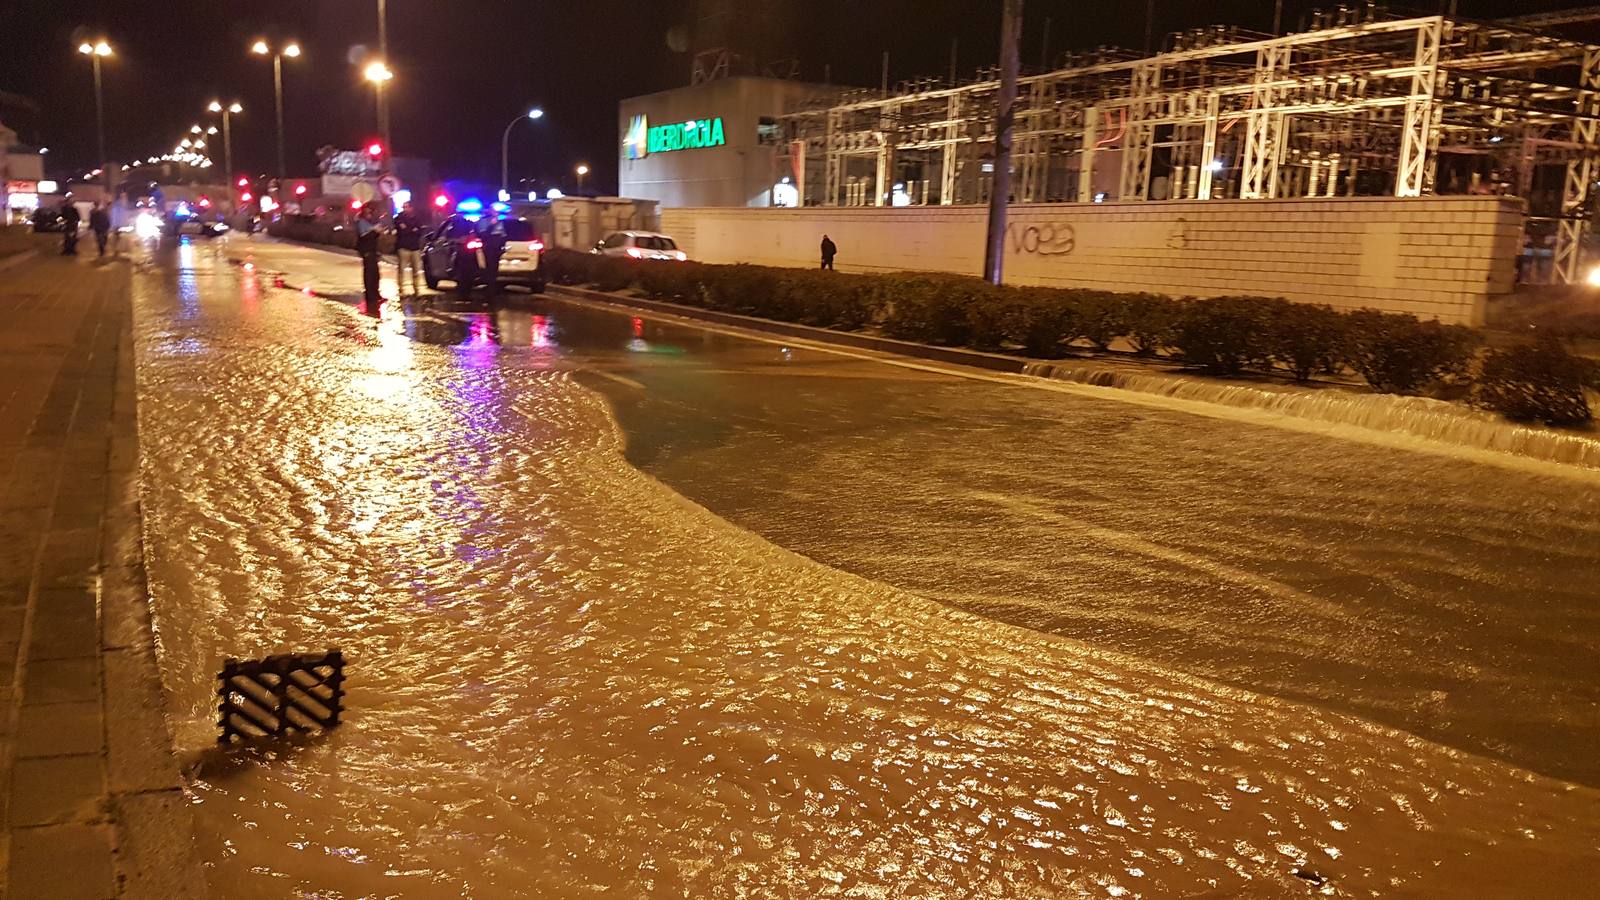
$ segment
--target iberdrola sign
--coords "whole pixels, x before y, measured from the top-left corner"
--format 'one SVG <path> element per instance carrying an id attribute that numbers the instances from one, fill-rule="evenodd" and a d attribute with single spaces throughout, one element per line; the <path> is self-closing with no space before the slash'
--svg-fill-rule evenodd
<path id="1" fill-rule="evenodd" d="M 646 126 L 645 153 L 656 153 L 721 146 L 726 144 L 722 117 L 714 117 L 654 126 Z"/>

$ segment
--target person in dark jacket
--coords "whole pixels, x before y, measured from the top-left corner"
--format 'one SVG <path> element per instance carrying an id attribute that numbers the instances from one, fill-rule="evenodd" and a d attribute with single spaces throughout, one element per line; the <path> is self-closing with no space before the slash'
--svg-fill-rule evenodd
<path id="1" fill-rule="evenodd" d="M 403 294 L 406 287 L 406 277 L 409 270 L 413 296 L 421 296 L 421 254 L 423 223 L 414 210 L 412 203 L 408 201 L 403 204 L 402 211 L 393 219 L 398 267 L 397 282 L 399 291 Z"/>
<path id="2" fill-rule="evenodd" d="M 381 296 L 379 290 L 380 277 L 379 273 L 380 239 L 381 234 L 378 220 L 376 204 L 364 204 L 358 214 L 356 225 L 357 236 L 356 249 L 361 258 L 363 275 L 363 312 L 369 316 L 378 318 L 381 314 Z"/>
<path id="3" fill-rule="evenodd" d="M 62 254 L 76 256 L 77 252 L 78 233 L 81 222 L 81 216 L 74 204 L 69 201 L 63 204 L 61 225 L 63 233 L 63 241 Z"/>
<path id="4" fill-rule="evenodd" d="M 99 257 L 104 257 L 111 227 L 110 217 L 103 204 L 96 202 L 89 215 L 89 224 L 97 244 Z"/>
<path id="5" fill-rule="evenodd" d="M 821 253 L 821 269 L 834 270 L 834 258 L 837 252 L 837 247 L 831 240 L 828 235 L 824 234 L 822 238 L 820 247 Z"/>

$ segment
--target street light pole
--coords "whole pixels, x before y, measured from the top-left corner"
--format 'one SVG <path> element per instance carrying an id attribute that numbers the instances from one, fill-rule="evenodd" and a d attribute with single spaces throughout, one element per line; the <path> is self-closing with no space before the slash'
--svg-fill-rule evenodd
<path id="1" fill-rule="evenodd" d="M 218 101 L 214 100 L 208 107 L 209 111 L 221 114 L 223 123 L 224 157 L 225 175 L 229 179 L 231 192 L 232 178 L 233 172 L 231 162 L 231 114 L 242 112 L 242 105 L 236 101 L 225 107 Z"/>
<path id="2" fill-rule="evenodd" d="M 1022 18 L 1023 0 L 1003 0 L 1000 64 L 1001 71 L 996 113 L 993 170 L 986 239 L 984 277 L 993 284 L 1000 285 L 1003 275 L 1006 220 L 1010 191 L 1011 148 L 1013 137 L 1014 113 L 1020 64 L 1019 47 Z"/>
<path id="3" fill-rule="evenodd" d="M 89 56 L 91 61 L 95 96 L 97 147 L 98 156 L 96 166 L 103 166 L 106 158 L 104 127 L 101 58 L 112 54 L 112 49 L 107 41 L 102 39 L 93 43 L 85 42 L 78 46 L 79 53 Z"/>
<path id="4" fill-rule="evenodd" d="M 298 57 L 301 51 L 297 43 L 291 42 L 274 51 L 268 45 L 265 40 L 257 40 L 251 51 L 261 56 L 272 52 L 275 94 L 275 106 L 277 134 L 277 174 L 280 184 L 286 177 L 285 148 L 284 107 L 281 62 L 283 56 Z"/>
<path id="5" fill-rule="evenodd" d="M 590 169 L 586 164 L 579 164 L 575 170 L 577 177 L 577 194 L 582 194 L 585 176 L 589 173 Z"/>
<path id="6" fill-rule="evenodd" d="M 535 107 L 513 119 L 504 129 L 502 139 L 502 158 L 500 186 L 501 191 L 508 191 L 508 158 L 509 136 L 513 127 L 524 119 L 535 120 L 541 119 L 544 114 L 542 108 Z"/>
<path id="7" fill-rule="evenodd" d="M 378 126 L 383 139 L 385 157 L 392 159 L 393 151 L 391 146 L 385 93 L 387 82 L 393 78 L 393 73 L 382 60 L 369 63 L 364 70 L 364 77 L 374 84 L 378 119 Z"/>

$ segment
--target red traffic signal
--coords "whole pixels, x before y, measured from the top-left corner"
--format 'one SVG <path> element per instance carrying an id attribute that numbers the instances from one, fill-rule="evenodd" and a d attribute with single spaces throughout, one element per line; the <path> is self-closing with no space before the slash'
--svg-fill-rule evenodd
<path id="1" fill-rule="evenodd" d="M 246 177 L 240 177 L 237 183 L 238 187 L 245 188 L 249 186 L 249 179 Z"/>
<path id="2" fill-rule="evenodd" d="M 253 195 L 247 191 L 242 193 L 240 198 L 242 202 L 247 203 L 251 202 L 253 199 Z"/>
<path id="3" fill-rule="evenodd" d="M 296 196 L 301 196 L 307 193 L 308 187 L 303 183 L 301 184 L 297 184 L 293 191 Z"/>
<path id="4" fill-rule="evenodd" d="M 437 195 L 436 195 L 433 202 L 435 206 L 442 209 L 448 206 L 450 201 L 449 197 L 442 193 Z"/>
<path id="5" fill-rule="evenodd" d="M 374 159 L 380 158 L 383 154 L 384 150 L 383 145 L 376 141 L 369 144 L 366 149 L 367 154 Z"/>
<path id="6" fill-rule="evenodd" d="M 363 206 L 363 202 L 357 198 L 352 198 L 349 205 L 351 209 L 359 211 Z"/>

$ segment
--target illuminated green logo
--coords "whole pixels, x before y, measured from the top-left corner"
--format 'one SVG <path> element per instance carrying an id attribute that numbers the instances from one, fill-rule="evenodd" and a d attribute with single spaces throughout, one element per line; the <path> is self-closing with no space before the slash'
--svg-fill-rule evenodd
<path id="1" fill-rule="evenodd" d="M 717 117 L 656 126 L 648 128 L 647 153 L 654 153 L 722 146 L 726 144 L 722 117 Z"/>

